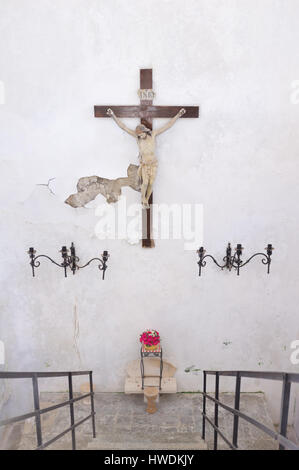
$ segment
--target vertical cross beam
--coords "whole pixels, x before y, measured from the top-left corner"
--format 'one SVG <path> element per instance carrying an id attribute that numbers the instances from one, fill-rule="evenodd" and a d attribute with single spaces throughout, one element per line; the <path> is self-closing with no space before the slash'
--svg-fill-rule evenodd
<path id="1" fill-rule="evenodd" d="M 199 114 L 199 106 L 154 106 L 152 98 L 153 94 L 151 93 L 144 93 L 140 92 L 140 104 L 131 106 L 127 105 L 118 106 L 112 105 L 98 105 L 94 106 L 94 117 L 109 118 L 107 111 L 110 107 L 118 118 L 140 118 L 142 124 L 152 130 L 152 122 L 153 118 L 173 118 L 180 110 L 183 107 L 186 111 L 182 118 L 198 118 Z M 152 218 L 153 194 L 151 194 L 149 201 L 150 209 L 143 209 L 142 214 L 142 246 L 151 248 L 155 246 L 152 236 Z M 140 90 L 153 90 L 152 69 L 140 69 Z"/>
<path id="2" fill-rule="evenodd" d="M 151 248 L 155 247 L 154 241 L 152 238 L 152 212 L 153 196 L 153 192 L 150 197 L 149 202 L 150 208 L 142 210 L 142 247 Z M 152 73 L 152 69 L 140 69 L 140 89 L 153 89 Z M 152 120 L 151 116 L 141 117 L 141 123 L 151 130 L 152 130 Z M 154 101 L 150 100 L 145 100 L 141 98 L 140 101 L 141 106 L 144 105 L 152 105 Z"/>

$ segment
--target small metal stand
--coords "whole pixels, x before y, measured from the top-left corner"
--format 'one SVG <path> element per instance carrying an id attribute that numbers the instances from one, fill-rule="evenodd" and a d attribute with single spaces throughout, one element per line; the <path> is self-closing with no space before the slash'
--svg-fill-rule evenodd
<path id="1" fill-rule="evenodd" d="M 142 390 L 144 390 L 144 360 L 142 359 L 149 357 L 159 357 L 160 359 L 160 367 L 159 386 L 159 390 L 161 390 L 162 375 L 163 369 L 163 362 L 162 349 L 159 345 L 159 349 L 151 351 L 146 350 L 142 344 L 140 351 L 141 356 L 140 365 L 141 372 L 142 386 Z"/>

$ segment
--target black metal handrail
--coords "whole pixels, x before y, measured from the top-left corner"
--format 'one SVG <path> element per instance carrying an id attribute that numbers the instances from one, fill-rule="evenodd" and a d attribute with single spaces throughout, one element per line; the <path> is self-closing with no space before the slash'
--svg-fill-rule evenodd
<path id="1" fill-rule="evenodd" d="M 89 419 L 92 419 L 92 426 L 93 438 L 96 438 L 95 421 L 94 399 L 92 371 L 75 371 L 71 372 L 0 372 L 0 379 L 18 379 L 31 378 L 32 380 L 34 407 L 34 411 L 8 419 L 0 420 L 0 427 L 6 425 L 21 421 L 35 416 L 35 422 L 37 441 L 37 450 L 43 450 L 51 444 L 62 437 L 70 431 L 72 435 L 72 449 L 76 451 L 76 438 L 75 429 Z M 50 378 L 52 377 L 68 377 L 68 384 L 69 400 L 63 402 L 46 408 L 40 409 L 38 381 L 39 378 Z M 70 424 L 72 425 L 51 439 L 45 442 L 43 442 L 42 436 L 41 415 L 67 405 L 70 405 Z M 90 392 L 81 396 L 74 398 L 73 395 L 73 384 L 72 380 L 73 376 L 80 376 L 82 375 L 89 375 Z M 74 403 L 90 396 L 91 404 L 91 413 L 87 416 L 76 423 L 74 417 Z"/>
<path id="2" fill-rule="evenodd" d="M 241 418 L 258 428 L 270 436 L 278 442 L 280 450 L 286 449 L 295 450 L 299 450 L 299 446 L 287 438 L 287 430 L 290 399 L 291 383 L 299 383 L 299 373 L 270 372 L 238 371 L 203 371 L 203 409 L 202 414 L 203 418 L 202 425 L 202 438 L 205 439 L 206 421 L 214 428 L 214 450 L 217 450 L 218 444 L 218 433 L 232 451 L 238 449 L 238 438 L 239 418 Z M 280 420 L 279 432 L 278 433 L 244 413 L 240 412 L 241 377 L 281 381 L 282 385 Z M 234 408 L 226 405 L 219 400 L 219 380 L 220 376 L 228 376 L 236 378 L 235 389 L 235 395 Z M 232 442 L 225 436 L 219 428 L 218 421 L 218 410 L 219 406 L 233 414 L 234 418 L 233 425 L 233 438 Z M 215 375 L 215 398 L 207 393 L 207 375 Z M 214 422 L 206 415 L 206 400 L 207 398 L 214 403 Z"/>

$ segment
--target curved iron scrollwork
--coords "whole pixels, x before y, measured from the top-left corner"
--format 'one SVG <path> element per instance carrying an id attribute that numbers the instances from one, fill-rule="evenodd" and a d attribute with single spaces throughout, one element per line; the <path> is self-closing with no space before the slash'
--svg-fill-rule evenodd
<path id="1" fill-rule="evenodd" d="M 27 253 L 29 254 L 33 277 L 35 277 L 35 268 L 39 268 L 40 264 L 39 258 L 45 258 L 49 260 L 54 264 L 59 267 L 64 269 L 65 278 L 67 275 L 67 268 L 69 267 L 73 273 L 73 276 L 77 270 L 82 269 L 87 266 L 92 262 L 96 260 L 99 261 L 98 269 L 103 272 L 102 277 L 103 281 L 105 278 L 105 273 L 107 269 L 107 262 L 110 255 L 109 255 L 108 251 L 104 251 L 101 258 L 97 257 L 90 260 L 82 266 L 78 264 L 80 260 L 76 253 L 74 243 L 72 243 L 70 249 L 65 246 L 64 245 L 60 251 L 63 260 L 60 264 L 54 260 L 47 255 L 40 255 L 36 256 L 36 250 L 32 247 L 30 247 Z"/>
<path id="2" fill-rule="evenodd" d="M 234 268 L 237 272 L 238 277 L 240 274 L 240 269 L 245 266 L 254 258 L 259 256 L 262 257 L 262 263 L 267 266 L 267 273 L 270 273 L 271 258 L 274 248 L 270 243 L 265 249 L 267 253 L 260 252 L 256 253 L 244 262 L 242 261 L 241 257 L 244 249 L 241 244 L 238 244 L 233 255 L 232 252 L 231 244 L 229 243 L 226 249 L 226 255 L 223 259 L 224 264 L 219 264 L 215 258 L 211 254 L 206 254 L 206 250 L 202 246 L 197 252 L 199 257 L 199 261 L 197 263 L 199 267 L 199 277 L 201 274 L 202 268 L 206 266 L 206 259 L 210 258 L 221 270 L 226 269 L 230 271 Z"/>
<path id="3" fill-rule="evenodd" d="M 105 272 L 107 268 L 107 262 L 110 255 L 109 256 L 108 251 L 104 251 L 102 255 L 102 258 L 96 258 L 98 257 L 93 258 L 86 263 L 85 265 L 81 266 L 77 265 L 77 269 L 82 269 L 84 268 L 94 261 L 99 261 L 98 269 L 103 272 L 102 277 L 103 281 L 105 277 Z"/>

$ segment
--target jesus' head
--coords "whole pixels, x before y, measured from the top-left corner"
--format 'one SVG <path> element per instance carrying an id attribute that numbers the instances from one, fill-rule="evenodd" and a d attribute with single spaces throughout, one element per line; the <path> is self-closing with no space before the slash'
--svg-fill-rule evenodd
<path id="1" fill-rule="evenodd" d="M 151 130 L 149 129 L 145 126 L 141 124 L 136 127 L 135 132 L 138 138 L 144 139 L 149 135 L 151 135 Z"/>

